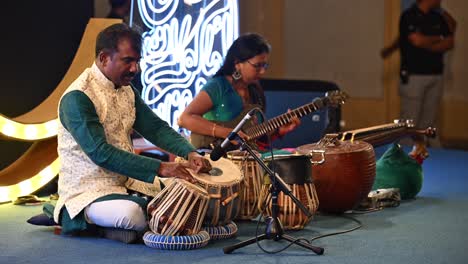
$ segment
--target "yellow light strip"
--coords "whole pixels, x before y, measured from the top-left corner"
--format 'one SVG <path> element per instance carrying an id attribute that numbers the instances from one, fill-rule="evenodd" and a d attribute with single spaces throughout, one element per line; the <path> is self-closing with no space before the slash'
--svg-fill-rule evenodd
<path id="1" fill-rule="evenodd" d="M 0 133 L 6 136 L 17 139 L 31 141 L 44 139 L 52 137 L 57 135 L 58 119 L 51 120 L 43 123 L 33 124 L 25 124 L 16 122 L 0 114 Z"/>
<path id="2" fill-rule="evenodd" d="M 44 169 L 34 176 L 17 184 L 12 185 L 8 186 L 0 186 L 0 203 L 4 202 L 13 201 L 19 196 L 28 195 L 39 189 L 48 183 L 58 174 L 59 170 L 59 160 L 58 158 Z"/>

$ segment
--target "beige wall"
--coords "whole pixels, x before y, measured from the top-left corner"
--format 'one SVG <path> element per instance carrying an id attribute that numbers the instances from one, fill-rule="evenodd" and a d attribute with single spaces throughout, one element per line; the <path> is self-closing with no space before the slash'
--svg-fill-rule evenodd
<path id="1" fill-rule="evenodd" d="M 351 1 L 335 0 L 320 1 L 300 0 L 285 1 L 284 17 L 285 61 L 285 76 L 290 79 L 322 79 L 335 82 L 353 97 L 360 98 L 383 98 L 383 86 L 382 81 L 383 65 L 379 53 L 384 41 L 382 30 L 384 26 L 384 2 L 372 0 L 355 0 Z"/>
<path id="2" fill-rule="evenodd" d="M 239 24 L 241 33 L 254 32 L 258 32 L 268 39 L 271 44 L 273 49 L 270 60 L 271 66 L 267 73 L 267 77 L 272 77 L 283 78 L 285 69 L 284 64 L 285 49 L 284 34 L 284 2 L 288 0 L 239 0 L 239 17 L 240 22 Z"/>
<path id="3" fill-rule="evenodd" d="M 379 1 L 371 0 L 347 1 L 332 0 L 326 3 L 304 0 L 239 0 L 240 10 L 240 24 L 241 32 L 257 32 L 264 35 L 272 44 L 273 50 L 271 59 L 272 65 L 268 78 L 319 79 L 335 81 L 353 96 L 343 108 L 344 129 L 349 129 L 390 122 L 399 116 L 398 78 L 399 64 L 399 53 L 395 53 L 385 60 L 378 58 L 379 48 L 392 42 L 398 35 L 398 24 L 400 12 L 400 1 L 390 0 Z M 439 134 L 444 141 L 468 141 L 468 78 L 467 67 L 463 67 L 468 50 L 467 40 L 468 34 L 468 2 L 464 0 L 445 0 L 443 5 L 456 17 L 459 26 L 456 39 L 456 48 L 447 54 L 446 88 L 438 126 Z M 319 48 L 306 50 L 304 43 L 312 44 L 314 39 L 322 39 Z M 356 32 L 356 38 L 342 29 L 349 31 L 356 26 L 360 27 Z M 311 32 L 314 28 L 327 38 L 303 32 Z M 319 29 L 320 21 L 326 21 L 326 25 Z M 336 34 L 329 33 L 335 28 L 337 28 Z M 361 45 L 369 52 L 365 55 Z M 365 29 L 366 19 L 370 25 Z M 302 23 L 302 27 L 296 26 Z"/>

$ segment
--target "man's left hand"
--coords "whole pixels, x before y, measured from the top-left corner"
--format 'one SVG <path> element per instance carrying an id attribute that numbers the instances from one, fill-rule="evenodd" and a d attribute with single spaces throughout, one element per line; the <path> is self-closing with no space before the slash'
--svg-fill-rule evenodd
<path id="1" fill-rule="evenodd" d="M 203 172 L 209 172 L 212 168 L 210 163 L 208 159 L 205 158 L 196 152 L 190 152 L 188 156 L 189 167 L 196 173 Z"/>

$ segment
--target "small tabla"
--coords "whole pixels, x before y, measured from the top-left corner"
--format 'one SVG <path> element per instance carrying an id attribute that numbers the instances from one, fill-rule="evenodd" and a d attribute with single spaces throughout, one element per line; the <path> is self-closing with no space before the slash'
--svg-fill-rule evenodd
<path id="1" fill-rule="evenodd" d="M 308 157 L 304 155 L 291 154 L 287 155 L 274 155 L 275 171 L 279 176 L 290 188 L 294 196 L 299 199 L 313 216 L 316 212 L 319 205 L 319 201 L 311 175 L 312 175 L 311 163 Z M 293 201 L 290 197 L 282 192 L 279 192 L 278 197 L 279 210 L 278 215 L 285 229 L 294 230 L 302 229 L 310 222 L 311 218 L 307 217 Z M 262 212 L 265 210 L 265 214 L 270 216 L 272 215 L 271 198 L 270 190 L 271 186 L 269 177 L 265 176 L 264 184 L 262 187 L 259 208 Z M 269 157 L 264 160 L 271 167 L 272 158 Z"/>
<path id="2" fill-rule="evenodd" d="M 195 173 L 190 168 L 189 171 L 196 180 L 197 180 L 199 185 L 207 191 L 210 198 L 208 209 L 205 217 L 204 224 L 210 226 L 214 226 L 225 225 L 231 222 L 238 214 L 240 210 L 240 207 L 243 177 L 237 165 L 225 158 L 222 158 L 217 161 L 210 161 L 213 169 L 208 173 Z"/>
<path id="3" fill-rule="evenodd" d="M 148 205 L 147 210 L 148 216 L 150 217 L 149 226 L 154 233 L 169 236 L 182 236 L 198 234 L 201 229 L 204 217 L 208 208 L 209 198 L 208 194 L 205 190 L 198 186 L 181 179 L 174 179 L 159 193 L 158 193 Z"/>
<path id="4" fill-rule="evenodd" d="M 248 152 L 244 151 L 231 151 L 227 153 L 227 158 L 231 160 L 235 164 L 238 166 L 244 178 L 244 189 L 241 196 L 241 209 L 237 219 L 248 220 L 252 219 L 258 216 L 259 212 L 258 205 L 262 183 L 263 175 L 263 171 L 252 156 Z M 260 154 L 257 155 L 260 157 Z"/>

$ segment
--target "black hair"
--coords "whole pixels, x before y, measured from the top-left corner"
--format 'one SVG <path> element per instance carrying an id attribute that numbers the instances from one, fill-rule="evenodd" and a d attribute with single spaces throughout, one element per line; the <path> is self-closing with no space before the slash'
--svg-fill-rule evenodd
<path id="1" fill-rule="evenodd" d="M 96 48 L 95 52 L 96 58 L 101 51 L 105 51 L 113 53 L 118 51 L 118 45 L 120 40 L 126 38 L 130 40 L 132 47 L 137 53 L 141 54 L 142 39 L 140 34 L 136 31 L 131 28 L 128 25 L 121 23 L 110 26 L 106 28 L 98 34 L 96 42 Z"/>
<path id="2" fill-rule="evenodd" d="M 270 53 L 271 49 L 270 45 L 263 37 L 258 34 L 254 33 L 248 33 L 241 36 L 235 40 L 229 49 L 226 56 L 223 64 L 214 76 L 231 75 L 235 70 L 235 64 L 237 63 L 246 61 L 254 57 L 263 53 Z"/>

